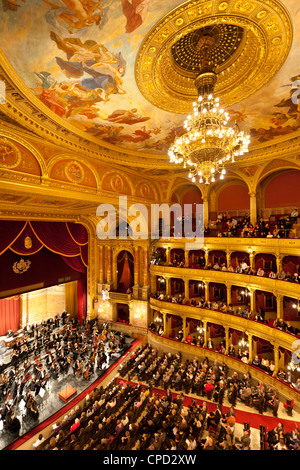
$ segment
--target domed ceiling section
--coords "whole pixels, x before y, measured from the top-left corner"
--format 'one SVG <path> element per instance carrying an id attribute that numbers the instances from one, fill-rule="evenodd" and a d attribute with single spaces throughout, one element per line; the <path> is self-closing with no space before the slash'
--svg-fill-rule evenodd
<path id="1" fill-rule="evenodd" d="M 216 91 L 233 120 L 251 132 L 251 141 L 254 146 L 278 138 L 286 137 L 300 130 L 300 123 L 296 92 L 291 86 L 298 78 L 298 67 L 300 55 L 299 37 L 294 34 L 300 27 L 300 12 L 298 0 L 273 1 L 235 0 L 222 1 L 218 0 L 193 1 L 169 0 L 165 2 L 156 0 L 0 0 L 0 59 L 3 66 L 20 88 L 26 89 L 27 96 L 39 101 L 42 110 L 69 129 L 111 148 L 147 154 L 166 154 L 176 134 L 182 132 L 185 114 L 190 112 L 197 93 L 194 81 L 200 69 L 201 58 L 198 54 L 204 32 L 209 30 L 216 39 L 212 47 L 210 59 L 218 74 Z"/>

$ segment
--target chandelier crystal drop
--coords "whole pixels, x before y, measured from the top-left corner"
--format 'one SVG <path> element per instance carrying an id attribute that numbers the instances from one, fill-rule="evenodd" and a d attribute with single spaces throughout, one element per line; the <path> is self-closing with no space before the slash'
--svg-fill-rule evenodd
<path id="1" fill-rule="evenodd" d="M 219 98 L 214 96 L 214 88 L 217 80 L 217 76 L 207 62 L 194 82 L 198 90 L 198 101 L 193 103 L 193 114 L 189 115 L 184 124 L 186 131 L 182 136 L 176 138 L 173 144 L 168 151 L 171 163 L 180 164 L 185 168 L 190 168 L 189 177 L 195 182 L 209 184 L 215 182 L 217 178 L 224 179 L 227 165 L 234 162 L 236 158 L 240 157 L 247 153 L 250 140 L 249 135 L 240 130 L 237 122 L 233 127 L 227 126 L 229 119 L 229 115 L 225 110 L 221 108 Z M 204 57 L 208 50 L 204 48 Z"/>

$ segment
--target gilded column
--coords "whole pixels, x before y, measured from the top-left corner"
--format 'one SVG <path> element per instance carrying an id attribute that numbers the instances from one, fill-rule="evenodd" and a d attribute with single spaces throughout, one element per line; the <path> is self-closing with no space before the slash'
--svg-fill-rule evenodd
<path id="1" fill-rule="evenodd" d="M 274 368 L 273 376 L 276 376 L 278 372 L 279 368 L 279 347 L 276 345 L 274 345 L 274 356 L 275 370 Z"/>
<path id="2" fill-rule="evenodd" d="M 209 257 L 209 251 L 206 247 L 205 250 L 205 265 L 209 264 L 208 263 Z"/>
<path id="3" fill-rule="evenodd" d="M 209 282 L 204 282 L 205 288 L 205 301 L 208 302 L 209 300 Z"/>
<path id="4" fill-rule="evenodd" d="M 183 333 L 183 337 L 182 341 L 185 341 L 186 340 L 187 332 L 187 323 L 185 315 L 183 318 L 182 316 L 182 325 Z"/>
<path id="5" fill-rule="evenodd" d="M 201 322 L 203 323 L 204 335 L 204 345 L 208 344 L 207 343 L 207 322 L 208 321 L 204 320 Z"/>
<path id="6" fill-rule="evenodd" d="M 256 290 L 252 288 L 249 288 L 250 294 L 250 308 L 252 313 L 255 314 L 256 312 Z"/>
<path id="7" fill-rule="evenodd" d="M 249 364 L 253 363 L 252 362 L 253 356 L 253 341 L 252 339 L 253 335 L 248 333 L 247 336 L 248 336 L 249 350 Z"/>
<path id="8" fill-rule="evenodd" d="M 228 343 L 230 343 L 229 328 L 228 326 L 225 326 L 225 350 L 226 348 L 225 354 L 227 354 L 229 349 L 230 344 Z"/>
<path id="9" fill-rule="evenodd" d="M 276 252 L 276 261 L 277 273 L 280 273 L 282 270 L 282 262 L 284 255 L 280 253 Z"/>
<path id="10" fill-rule="evenodd" d="M 203 197 L 203 220 L 204 226 L 207 226 L 209 222 L 209 204 L 208 199 L 207 197 Z"/>
<path id="11" fill-rule="evenodd" d="M 104 249 L 103 245 L 100 245 L 99 248 L 99 283 L 102 284 L 103 284 L 104 280 Z"/>
<path id="12" fill-rule="evenodd" d="M 163 332 L 164 336 L 168 336 L 167 320 L 167 313 L 165 312 L 163 312 Z"/>
<path id="13" fill-rule="evenodd" d="M 253 269 L 254 271 L 255 267 L 255 255 L 254 251 L 250 250 L 249 253 L 249 262 L 251 269 Z"/>
<path id="14" fill-rule="evenodd" d="M 282 318 L 283 318 L 283 304 L 284 296 L 280 294 L 276 294 L 276 298 L 277 312 L 277 319 Z"/>
<path id="15" fill-rule="evenodd" d="M 227 305 L 231 304 L 232 298 L 232 285 L 230 284 L 226 284 L 227 292 Z"/>
<path id="16" fill-rule="evenodd" d="M 232 251 L 230 251 L 226 250 L 226 263 L 228 268 L 231 264 L 231 255 Z"/>
<path id="17" fill-rule="evenodd" d="M 171 295 L 171 278 L 167 277 L 166 278 L 166 295 Z"/>
<path id="18" fill-rule="evenodd" d="M 166 250 L 166 265 L 169 265 L 170 261 L 170 247 L 167 247 Z"/>
<path id="19" fill-rule="evenodd" d="M 184 292 L 185 300 L 188 300 L 189 298 L 189 280 L 187 279 L 188 280 L 184 280 L 184 288 L 185 288 Z"/>
<path id="20" fill-rule="evenodd" d="M 148 247 L 145 247 L 143 251 L 143 283 L 144 287 L 149 287 L 149 254 Z"/>
<path id="21" fill-rule="evenodd" d="M 188 269 L 189 265 L 189 250 L 185 250 L 185 254 L 184 252 L 185 258 L 185 267 L 187 267 Z"/>
<path id="22" fill-rule="evenodd" d="M 106 271 L 106 279 L 107 283 L 111 284 L 112 282 L 112 250 L 111 246 L 107 246 L 106 249 Z"/>
<path id="23" fill-rule="evenodd" d="M 257 223 L 257 202 L 256 193 L 254 192 L 249 192 L 250 198 L 250 223 L 254 225 Z"/>
<path id="24" fill-rule="evenodd" d="M 140 282 L 139 278 L 140 264 L 140 257 L 139 248 L 140 247 L 136 246 L 134 248 L 134 285 L 137 286 L 138 286 Z"/>

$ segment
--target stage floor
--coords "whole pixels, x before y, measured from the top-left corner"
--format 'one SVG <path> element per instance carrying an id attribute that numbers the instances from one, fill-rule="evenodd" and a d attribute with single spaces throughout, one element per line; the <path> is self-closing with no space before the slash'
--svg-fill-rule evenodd
<path id="1" fill-rule="evenodd" d="M 126 342 L 124 348 L 118 353 L 113 354 L 109 362 L 103 366 L 103 370 L 96 370 L 96 373 L 91 376 L 90 380 L 86 380 L 82 377 L 74 377 L 72 368 L 70 366 L 68 373 L 60 376 L 57 381 L 50 378 L 47 383 L 46 392 L 43 398 L 39 397 L 36 399 L 39 403 L 38 407 L 39 411 L 39 415 L 38 419 L 26 418 L 22 418 L 22 411 L 15 407 L 15 413 L 21 424 L 21 429 L 18 435 L 13 435 L 4 429 L 0 431 L 0 450 L 4 450 L 8 446 L 21 437 L 36 427 L 47 419 L 52 416 L 67 405 L 73 401 L 69 399 L 66 403 L 59 397 L 59 393 L 68 386 L 72 386 L 77 392 L 72 399 L 76 398 L 80 394 L 105 373 L 130 347 L 135 340 L 133 338 L 125 337 Z M 4 401 L 0 403 L 1 409 L 4 405 Z"/>

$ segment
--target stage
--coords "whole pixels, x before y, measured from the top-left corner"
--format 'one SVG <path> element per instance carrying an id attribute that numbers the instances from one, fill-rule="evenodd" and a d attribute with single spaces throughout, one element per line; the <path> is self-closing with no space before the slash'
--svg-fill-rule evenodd
<path id="1" fill-rule="evenodd" d="M 38 404 L 39 415 L 38 419 L 34 419 L 27 417 L 23 417 L 23 412 L 18 405 L 15 410 L 21 424 L 21 428 L 18 435 L 13 435 L 5 429 L 0 430 L 0 450 L 3 450 L 25 435 L 45 421 L 68 405 L 95 382 L 109 370 L 125 353 L 130 347 L 135 340 L 133 338 L 125 337 L 125 344 L 121 351 L 114 353 L 108 363 L 103 364 L 103 368 L 95 372 L 88 381 L 81 376 L 74 376 L 72 368 L 70 366 L 68 373 L 60 376 L 57 380 L 50 378 L 47 384 L 44 397 L 36 397 Z M 5 405 L 3 400 L 0 404 L 1 408 Z M 71 394 L 71 387 L 73 390 Z"/>

